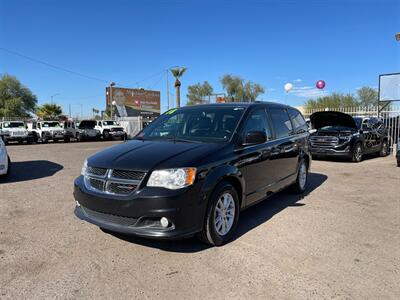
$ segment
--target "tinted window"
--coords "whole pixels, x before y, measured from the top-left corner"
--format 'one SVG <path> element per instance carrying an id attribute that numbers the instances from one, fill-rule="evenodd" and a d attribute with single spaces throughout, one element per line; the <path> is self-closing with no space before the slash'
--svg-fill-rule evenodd
<path id="1" fill-rule="evenodd" d="M 292 130 L 292 125 L 287 112 L 285 109 L 277 108 L 271 108 L 269 111 L 273 126 L 274 126 L 276 138 L 280 138 L 284 137 L 289 136 Z"/>
<path id="2" fill-rule="evenodd" d="M 244 111 L 244 107 L 197 107 L 181 109 L 174 109 L 165 113 L 140 132 L 137 137 L 144 139 L 182 139 L 191 141 L 212 142 L 221 142 L 229 140 L 233 133 L 240 118 Z"/>
<path id="3" fill-rule="evenodd" d="M 257 109 L 252 112 L 251 113 L 246 121 L 246 123 L 244 129 L 244 133 L 246 133 L 250 131 L 261 131 L 265 132 L 268 140 L 272 136 L 271 131 L 268 122 L 267 123 L 266 113 L 264 109 Z"/>
<path id="4" fill-rule="evenodd" d="M 303 131 L 307 131 L 308 129 L 308 127 L 305 120 L 300 112 L 294 109 L 288 109 L 289 115 L 292 121 L 294 128 L 294 129 L 297 133 Z"/>
<path id="5" fill-rule="evenodd" d="M 81 122 L 80 121 L 79 128 L 80 129 L 93 129 L 95 127 L 96 123 L 97 122 L 89 120 L 85 120 Z"/>

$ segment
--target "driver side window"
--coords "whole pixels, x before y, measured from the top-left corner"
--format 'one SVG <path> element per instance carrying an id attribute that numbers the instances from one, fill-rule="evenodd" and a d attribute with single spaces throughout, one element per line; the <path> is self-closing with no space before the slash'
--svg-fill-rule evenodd
<path id="1" fill-rule="evenodd" d="M 268 141 L 269 140 L 270 140 L 272 135 L 271 134 L 271 130 L 268 123 L 265 109 L 261 108 L 253 111 L 251 113 L 246 121 L 246 123 L 244 127 L 244 134 L 245 134 L 251 131 L 261 131 L 265 132 Z"/>

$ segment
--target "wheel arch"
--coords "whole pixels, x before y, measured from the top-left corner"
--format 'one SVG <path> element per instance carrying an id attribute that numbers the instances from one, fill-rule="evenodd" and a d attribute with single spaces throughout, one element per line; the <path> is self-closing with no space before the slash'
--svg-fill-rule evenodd
<path id="1" fill-rule="evenodd" d="M 219 184 L 224 181 L 230 183 L 234 187 L 238 194 L 240 206 L 242 206 L 244 198 L 245 185 L 244 180 L 242 174 L 238 168 L 231 166 L 222 166 L 210 171 L 206 176 L 205 181 L 203 185 L 202 190 L 207 196 L 207 200 L 208 202 L 212 193 Z"/>

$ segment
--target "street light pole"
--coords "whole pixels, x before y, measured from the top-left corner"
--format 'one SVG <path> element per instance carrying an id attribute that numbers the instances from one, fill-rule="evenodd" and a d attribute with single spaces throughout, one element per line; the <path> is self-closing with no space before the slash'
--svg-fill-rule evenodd
<path id="1" fill-rule="evenodd" d="M 54 97 L 61 94 L 57 93 L 52 95 L 51 96 L 51 104 L 53 104 L 53 97 Z"/>

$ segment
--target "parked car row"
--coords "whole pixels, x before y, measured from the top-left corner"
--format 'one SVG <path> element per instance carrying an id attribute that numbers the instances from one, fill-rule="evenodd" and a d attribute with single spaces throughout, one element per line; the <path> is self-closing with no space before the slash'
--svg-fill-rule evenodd
<path id="1" fill-rule="evenodd" d="M 34 121 L 26 123 L 22 121 L 4 121 L 0 122 L 0 136 L 6 145 L 10 142 L 26 143 L 30 144 L 39 142 L 43 143 L 63 141 L 67 143 L 73 140 L 80 141 L 105 139 L 118 138 L 123 140 L 127 138 L 127 135 L 123 127 L 120 126 L 116 121 L 110 120 L 83 120 L 77 124 L 73 121 L 65 121 L 64 123 L 57 121 L 47 121 Z"/>

